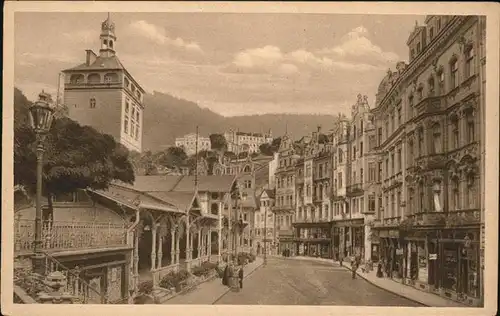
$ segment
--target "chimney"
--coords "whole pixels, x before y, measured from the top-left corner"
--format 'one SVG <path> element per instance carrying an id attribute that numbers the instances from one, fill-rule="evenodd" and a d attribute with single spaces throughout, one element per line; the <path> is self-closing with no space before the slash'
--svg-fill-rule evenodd
<path id="1" fill-rule="evenodd" d="M 97 55 L 91 50 L 86 50 L 86 65 L 89 66 L 95 62 Z"/>

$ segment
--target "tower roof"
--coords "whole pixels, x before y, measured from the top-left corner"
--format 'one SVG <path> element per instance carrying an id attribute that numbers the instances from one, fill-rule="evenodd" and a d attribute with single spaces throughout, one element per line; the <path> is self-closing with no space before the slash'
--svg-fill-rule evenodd
<path id="1" fill-rule="evenodd" d="M 104 32 L 108 31 L 114 33 L 115 29 L 115 25 L 113 21 L 111 20 L 110 16 L 109 12 L 106 20 L 102 22 L 101 27 L 101 31 Z"/>
<path id="2" fill-rule="evenodd" d="M 64 70 L 64 71 L 81 70 L 91 70 L 120 69 L 125 69 L 125 68 L 117 56 L 112 56 L 107 57 L 101 56 L 97 56 L 94 62 L 89 65 L 88 66 L 85 62 L 75 67 Z"/>

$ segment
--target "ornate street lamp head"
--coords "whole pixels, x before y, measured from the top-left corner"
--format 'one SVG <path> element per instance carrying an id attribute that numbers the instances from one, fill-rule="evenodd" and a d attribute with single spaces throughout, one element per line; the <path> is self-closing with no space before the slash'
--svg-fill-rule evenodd
<path id="1" fill-rule="evenodd" d="M 43 134 L 47 133 L 50 129 L 53 120 L 55 109 L 53 103 L 52 98 L 50 94 L 46 93 L 42 90 L 43 91 L 39 94 L 39 98 L 30 108 L 30 119 L 31 125 L 36 134 Z"/>

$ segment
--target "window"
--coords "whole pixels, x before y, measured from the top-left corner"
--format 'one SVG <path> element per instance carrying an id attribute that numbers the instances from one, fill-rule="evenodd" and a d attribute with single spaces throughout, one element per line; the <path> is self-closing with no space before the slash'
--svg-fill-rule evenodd
<path id="1" fill-rule="evenodd" d="M 364 125 L 362 120 L 360 123 L 360 133 L 362 136 L 364 127 L 363 125 Z"/>
<path id="2" fill-rule="evenodd" d="M 474 118 L 471 112 L 469 112 L 466 114 L 467 126 L 467 137 L 468 143 L 471 143 L 475 141 L 475 129 Z"/>
<path id="3" fill-rule="evenodd" d="M 413 214 L 414 212 L 414 207 L 413 202 L 414 204 L 413 198 L 414 200 L 413 194 L 414 196 L 414 190 L 410 188 L 408 192 L 408 201 L 409 199 L 408 206 L 409 214 Z"/>
<path id="4" fill-rule="evenodd" d="M 364 156 L 363 155 L 363 142 L 360 142 L 360 157 Z"/>
<path id="5" fill-rule="evenodd" d="M 452 143 L 453 149 L 455 149 L 459 148 L 459 124 L 458 119 L 455 115 L 451 120 L 452 136 Z"/>
<path id="6" fill-rule="evenodd" d="M 356 148 L 354 145 L 353 150 L 353 159 L 356 159 Z"/>
<path id="7" fill-rule="evenodd" d="M 444 71 L 443 72 L 442 70 L 438 72 L 439 80 L 439 86 L 441 91 L 443 91 L 444 87 L 445 78 Z"/>
<path id="8" fill-rule="evenodd" d="M 458 179 L 454 178 L 453 180 L 452 178 L 452 192 L 453 196 L 452 198 L 453 202 L 453 206 L 455 210 L 461 209 L 460 208 L 460 202 L 459 187 L 459 183 Z"/>
<path id="9" fill-rule="evenodd" d="M 429 31 L 430 36 L 430 40 L 432 40 L 434 37 L 434 30 L 432 26 Z"/>
<path id="10" fill-rule="evenodd" d="M 469 78 L 470 76 L 474 75 L 474 50 L 472 46 L 471 46 L 466 50 L 465 55 L 466 60 L 465 63 L 465 78 Z"/>
<path id="11" fill-rule="evenodd" d="M 441 19 L 439 19 L 438 18 L 437 23 L 438 33 L 441 29 Z"/>
<path id="12" fill-rule="evenodd" d="M 355 139 L 357 135 L 356 134 L 356 127 L 354 124 L 353 131 L 353 136 Z"/>
<path id="13" fill-rule="evenodd" d="M 378 179 L 377 177 L 378 182 L 381 182 L 382 178 L 382 162 L 378 162 Z"/>
<path id="14" fill-rule="evenodd" d="M 401 108 L 398 108 L 397 111 L 397 121 L 398 127 L 401 123 L 402 125 L 401 114 Z"/>
<path id="15" fill-rule="evenodd" d="M 419 101 L 423 99 L 423 87 L 421 86 L 420 85 L 417 89 L 417 96 Z"/>
<path id="16" fill-rule="evenodd" d="M 385 178 L 388 178 L 389 176 L 389 159 L 387 158 L 385 162 Z"/>
<path id="17" fill-rule="evenodd" d="M 417 43 L 417 54 L 421 52 L 421 43 Z"/>
<path id="18" fill-rule="evenodd" d="M 95 108 L 96 106 L 96 100 L 93 96 L 90 100 L 90 108 Z"/>
<path id="19" fill-rule="evenodd" d="M 409 144 L 409 151 L 408 160 L 410 163 L 410 165 L 413 165 L 414 161 L 414 145 L 413 141 L 410 141 Z"/>
<path id="20" fill-rule="evenodd" d="M 308 184 L 306 188 L 306 194 L 309 198 L 311 195 L 311 186 Z"/>
<path id="21" fill-rule="evenodd" d="M 419 186 L 419 208 L 418 212 L 423 212 L 424 210 L 424 187 L 423 183 L 420 183 Z"/>
<path id="22" fill-rule="evenodd" d="M 414 108 L 414 96 L 412 95 L 411 94 L 408 100 L 409 102 L 409 107 L 410 117 L 411 117 L 415 116 L 415 112 L 416 112 Z"/>
<path id="23" fill-rule="evenodd" d="M 435 154 L 440 153 L 441 153 L 442 149 L 441 138 L 441 128 L 439 124 L 434 124 L 432 131 L 433 135 L 433 144 L 434 152 Z"/>
<path id="24" fill-rule="evenodd" d="M 397 159 L 398 171 L 401 172 L 402 170 L 402 161 L 401 150 L 400 148 L 397 152 Z"/>
<path id="25" fill-rule="evenodd" d="M 397 193 L 396 210 L 396 216 L 400 216 L 401 215 L 400 212 L 401 194 L 401 193 L 399 190 Z"/>
<path id="26" fill-rule="evenodd" d="M 382 128 L 380 128 L 382 127 L 378 128 L 378 146 L 380 146 L 382 142 Z"/>
<path id="27" fill-rule="evenodd" d="M 431 76 L 428 80 L 428 86 L 429 92 L 429 96 L 434 96 L 435 92 L 435 86 L 434 77 Z"/>
<path id="28" fill-rule="evenodd" d="M 375 163 L 371 162 L 368 164 L 369 172 L 368 182 L 375 182 L 376 180 L 376 174 Z"/>
<path id="29" fill-rule="evenodd" d="M 424 150 L 423 143 L 423 129 L 421 128 L 419 128 L 418 133 L 418 155 L 419 157 L 424 155 L 424 153 L 423 148 Z"/>
<path id="30" fill-rule="evenodd" d="M 342 188 L 343 187 L 342 174 L 343 173 L 339 173 L 338 178 L 339 188 Z"/>
<path id="31" fill-rule="evenodd" d="M 395 165 L 395 156 L 393 152 L 391 155 L 391 174 L 394 175 L 396 170 Z"/>
<path id="32" fill-rule="evenodd" d="M 458 60 L 455 58 L 451 61 L 450 66 L 450 72 L 451 70 L 450 79 L 450 89 L 454 89 L 454 88 L 458 87 Z"/>
<path id="33" fill-rule="evenodd" d="M 369 150 L 370 152 L 373 151 L 376 146 L 376 140 L 374 135 L 370 135 L 369 138 Z"/>
<path id="34" fill-rule="evenodd" d="M 362 167 L 360 170 L 360 183 L 363 184 L 364 182 L 364 177 L 363 177 L 364 175 L 363 171 L 364 171 Z"/>
<path id="35" fill-rule="evenodd" d="M 412 47 L 410 54 L 410 59 L 413 59 L 415 54 L 415 51 Z"/>
<path id="36" fill-rule="evenodd" d="M 370 194 L 368 197 L 368 208 L 369 212 L 375 212 L 375 196 L 374 194 Z"/>

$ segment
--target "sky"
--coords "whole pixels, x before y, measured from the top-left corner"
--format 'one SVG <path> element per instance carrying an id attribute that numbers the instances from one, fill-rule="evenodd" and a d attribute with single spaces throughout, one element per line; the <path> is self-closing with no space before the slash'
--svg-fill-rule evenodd
<path id="1" fill-rule="evenodd" d="M 117 55 L 127 69 L 147 92 L 159 91 L 194 102 L 215 112 L 227 116 L 273 113 L 288 113 L 349 114 L 358 94 L 367 95 L 370 106 L 374 104 L 377 87 L 389 68 L 394 69 L 397 61 L 408 61 L 407 40 L 416 23 L 422 24 L 426 16 L 402 15 L 377 15 L 262 13 L 111 13 L 110 17 L 116 26 L 117 40 L 115 46 Z M 107 13 L 16 12 L 15 17 L 15 66 L 15 84 L 33 101 L 41 90 L 52 93 L 56 92 L 59 71 L 84 63 L 86 48 L 98 52 L 101 22 L 107 18 Z"/>

